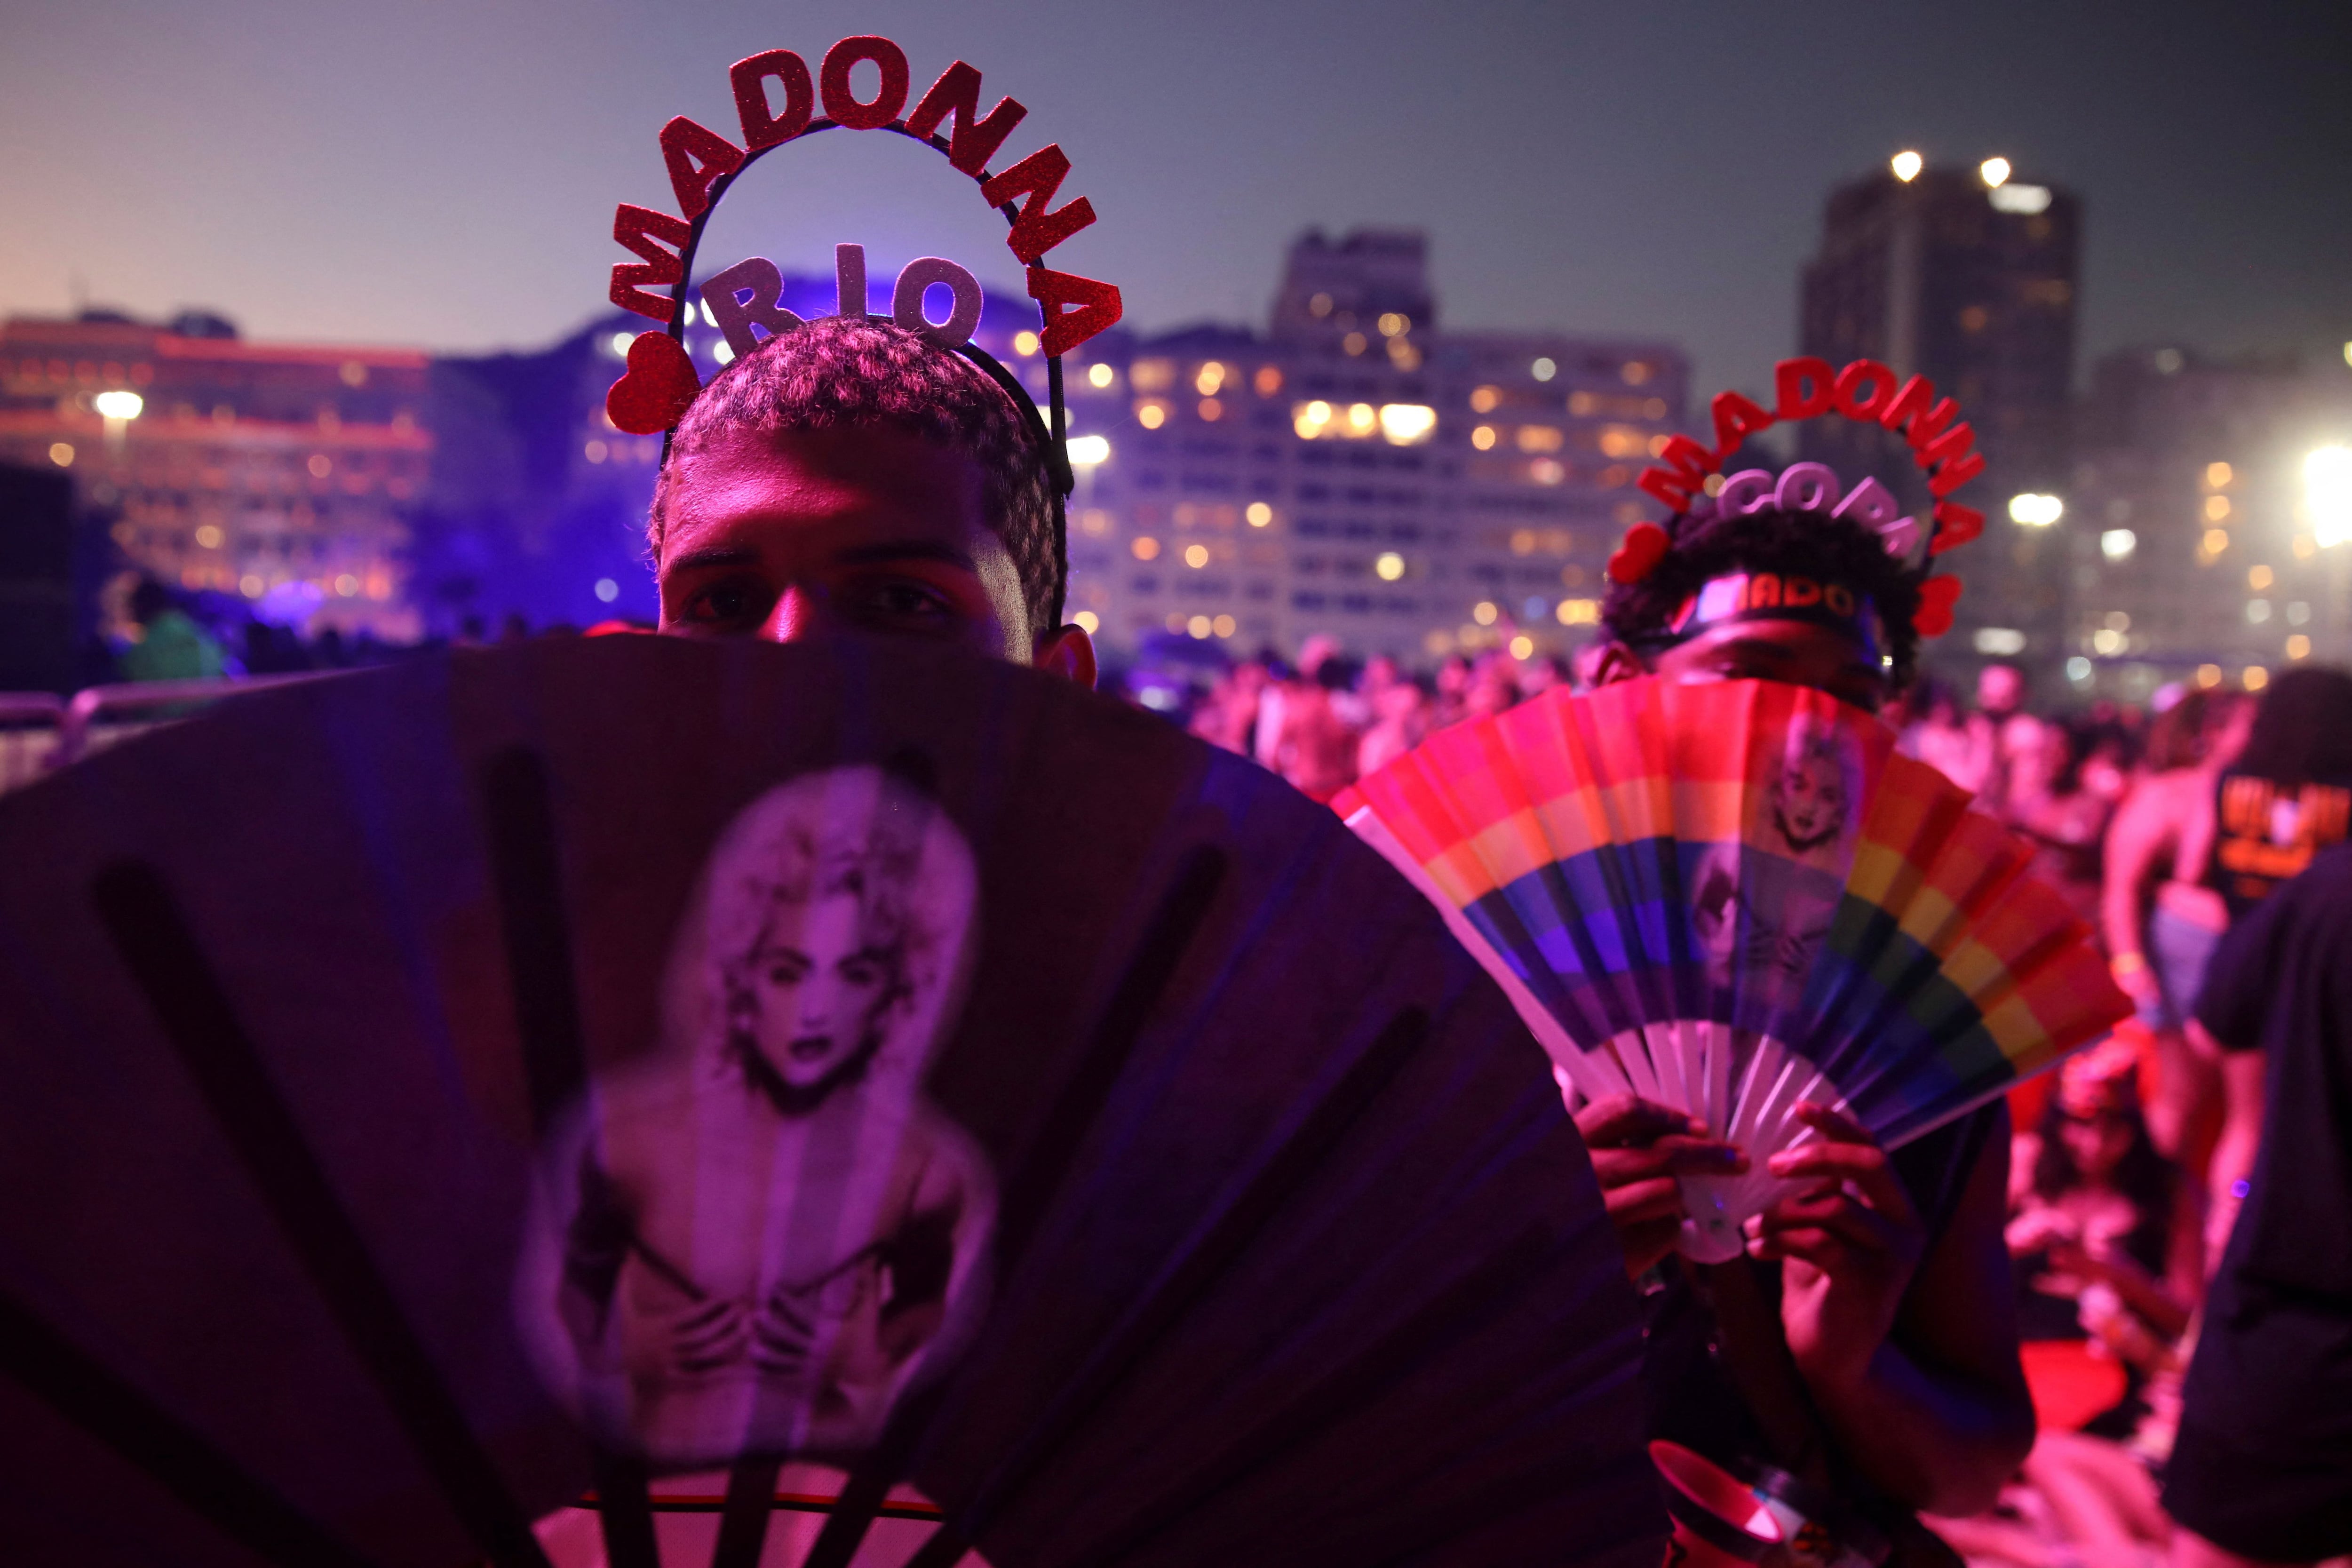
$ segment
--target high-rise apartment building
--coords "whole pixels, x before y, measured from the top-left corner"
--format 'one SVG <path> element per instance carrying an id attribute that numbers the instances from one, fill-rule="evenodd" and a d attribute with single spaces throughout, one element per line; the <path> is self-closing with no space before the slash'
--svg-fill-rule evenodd
<path id="1" fill-rule="evenodd" d="M 424 492 L 432 440 L 421 420 L 426 392 L 426 356 L 391 349 L 250 343 L 218 318 L 191 312 L 160 327 L 105 311 L 69 320 L 14 318 L 0 325 L 0 460 L 54 466 L 74 475 L 85 515 L 110 517 L 113 541 L 128 567 L 183 589 L 220 591 L 266 605 L 279 618 L 391 639 L 414 637 L 420 626 L 404 591 L 404 512 Z"/>
<path id="2" fill-rule="evenodd" d="M 2119 352 L 2098 362 L 2078 420 L 2078 458 L 2067 493 L 2073 612 L 2068 628 L 2068 674 L 2076 691 L 2139 701 L 2167 680 L 2262 686 L 2271 672 L 2301 660 L 2352 661 L 2352 549 L 2314 490 L 2329 470 L 2314 454 L 2352 448 L 2352 376 L 2337 366 L 2311 371 L 2288 359 L 2209 359 L 2173 345 Z"/>
<path id="3" fill-rule="evenodd" d="M 1671 343 L 1439 330 L 1422 235 L 1364 230 L 1334 241 L 1310 232 L 1293 246 L 1265 332 L 1214 326 L 1115 344 L 1071 372 L 1074 432 L 1103 437 L 1108 455 L 1084 471 L 1073 512 L 1073 606 L 1090 616 L 1115 657 L 1156 633 L 1179 632 L 1245 652 L 1269 646 L 1294 653 L 1308 636 L 1328 635 L 1356 654 L 1384 653 L 1416 663 L 1489 645 L 1561 652 L 1588 638 L 1598 611 L 1601 567 L 1625 525 L 1651 510 L 1633 481 L 1685 411 L 1687 361 Z"/>
<path id="4" fill-rule="evenodd" d="M 1839 186 L 1828 198 L 1820 250 L 1802 273 L 1800 337 L 1802 353 L 1841 365 L 1864 358 L 1887 363 L 1900 378 L 1920 374 L 1957 402 L 1988 465 L 1965 497 L 1988 517 L 1986 534 L 1957 565 L 1966 585 L 1953 632 L 1937 653 L 2012 658 L 2053 667 L 2065 649 L 2070 536 L 2079 525 L 2065 510 L 2082 204 L 2071 192 L 2021 178 L 2000 158 L 1969 171 L 1927 167 L 1907 153 L 1885 172 Z M 1909 506 L 1925 503 L 1925 486 L 1900 439 L 1843 420 L 1823 418 L 1801 427 L 1801 452 L 1849 476 L 1874 474 Z"/>

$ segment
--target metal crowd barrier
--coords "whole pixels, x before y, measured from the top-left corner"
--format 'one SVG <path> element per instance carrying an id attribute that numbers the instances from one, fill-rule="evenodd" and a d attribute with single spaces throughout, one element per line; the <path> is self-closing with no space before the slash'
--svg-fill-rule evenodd
<path id="1" fill-rule="evenodd" d="M 324 677 L 338 672 L 321 671 L 257 677 L 124 683 L 88 688 L 67 700 L 47 692 L 20 693 L 0 692 L 0 792 L 19 787 L 125 739 L 185 717 L 195 709 L 239 694 Z"/>

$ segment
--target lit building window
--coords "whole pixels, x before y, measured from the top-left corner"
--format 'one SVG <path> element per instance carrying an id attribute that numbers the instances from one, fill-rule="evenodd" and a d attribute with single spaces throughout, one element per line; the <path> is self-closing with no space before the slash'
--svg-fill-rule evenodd
<path id="1" fill-rule="evenodd" d="M 1512 637 L 1508 645 L 1508 650 L 1513 658 L 1523 660 L 1531 658 L 1536 647 L 1532 638 L 1522 634 Z"/>
<path id="2" fill-rule="evenodd" d="M 1408 332 L 1412 323 L 1405 314 L 1395 312 L 1388 312 L 1381 315 L 1377 322 L 1378 329 L 1384 337 L 1394 338 Z"/>
<path id="3" fill-rule="evenodd" d="M 1163 403 L 1148 400 L 1137 404 L 1135 412 L 1138 424 L 1148 430 L 1160 428 L 1167 419 L 1167 407 Z"/>
<path id="4" fill-rule="evenodd" d="M 2229 542 L 2229 536 L 2226 531 L 2217 528 L 2205 531 L 2200 542 L 2202 555 L 2209 561 L 2225 552 Z"/>
<path id="5" fill-rule="evenodd" d="M 2120 562 L 2130 558 L 2136 550 L 2137 542 L 2136 532 L 2127 529 L 2109 529 L 2100 534 L 2100 545 L 2103 555 L 2111 562 Z"/>
<path id="6" fill-rule="evenodd" d="M 1376 575 L 1384 581 L 1394 582 L 1402 578 L 1406 570 L 1406 563 L 1402 555 L 1393 552 L 1381 553 L 1374 561 L 1374 569 Z"/>
<path id="7" fill-rule="evenodd" d="M 76 459 L 76 450 L 72 445 L 63 442 L 56 442 L 48 447 L 47 455 L 52 463 L 62 468 L 70 467 Z"/>
<path id="8" fill-rule="evenodd" d="M 1206 422 L 1215 422 L 1221 418 L 1223 411 L 1223 403 L 1216 397 L 1202 397 L 1197 405 L 1197 412 L 1200 418 Z"/>
<path id="9" fill-rule="evenodd" d="M 1470 406 L 1475 413 L 1490 413 L 1500 405 L 1501 399 L 1500 388 L 1490 385 L 1477 387 L 1471 395 Z"/>
<path id="10" fill-rule="evenodd" d="M 607 444 L 601 439 L 591 439 L 584 444 L 583 456 L 590 464 L 603 464 L 608 457 Z"/>
<path id="11" fill-rule="evenodd" d="M 2260 666 L 2248 666 L 2242 671 L 2241 681 L 2245 691 L 2252 692 L 2263 690 L 2268 682 L 2268 673 L 2266 668 Z"/>
<path id="12" fill-rule="evenodd" d="M 1564 434 L 1559 429 L 1540 426 L 1522 426 L 1516 433 L 1516 443 L 1519 450 L 1529 453 L 1559 451 L 1564 445 Z"/>
<path id="13" fill-rule="evenodd" d="M 1130 378 L 1138 391 L 1159 392 L 1171 388 L 1174 382 L 1174 366 L 1172 362 L 1165 359 L 1149 359 L 1138 362 L 1131 368 Z"/>
<path id="14" fill-rule="evenodd" d="M 2309 657 L 2311 646 L 2309 637 L 2300 634 L 2289 636 L 2285 643 L 2286 657 L 2292 660 L 2299 660 Z"/>
<path id="15" fill-rule="evenodd" d="M 1090 385 L 1098 389 L 1108 389 L 1114 384 L 1116 374 L 1112 366 L 1107 363 L 1097 363 L 1088 367 L 1087 379 Z"/>
<path id="16" fill-rule="evenodd" d="M 1160 552 L 1160 544 L 1157 539 L 1149 535 L 1140 535 L 1130 541 L 1130 551 L 1136 560 L 1147 562 L 1156 559 Z"/>
<path id="17" fill-rule="evenodd" d="M 1099 617 L 1092 611 L 1081 609 L 1072 616 L 1074 624 L 1091 637 L 1098 632 L 1100 628 Z"/>
<path id="18" fill-rule="evenodd" d="M 2273 606 L 2267 599 L 2256 598 L 2248 601 L 2245 606 L 2245 618 L 2251 624 L 2263 624 L 2271 618 Z"/>
<path id="19" fill-rule="evenodd" d="M 2225 461 L 2216 461 L 2208 464 L 2205 470 L 2204 481 L 2208 489 L 2217 490 L 2226 488 L 2232 482 L 2233 471 L 2231 464 Z"/>
<path id="20" fill-rule="evenodd" d="M 1529 477 L 1536 483 L 1548 486 L 1556 486 L 1564 482 L 1567 471 L 1564 464 L 1555 458 L 1540 458 L 1529 464 Z"/>
<path id="21" fill-rule="evenodd" d="M 2219 687 L 2222 679 L 2222 672 L 2218 665 L 2206 664 L 2199 666 L 2195 677 L 2198 686 L 2205 688 Z"/>
<path id="22" fill-rule="evenodd" d="M 1199 367 L 1194 379 L 1195 389 L 1202 397 L 1213 397 L 1220 392 L 1226 376 L 1226 369 L 1221 363 L 1212 361 L 1204 363 Z"/>
<path id="23" fill-rule="evenodd" d="M 1492 426 L 1479 426 L 1473 430 L 1471 439 L 1475 448 L 1481 451 L 1490 450 L 1496 445 L 1497 432 Z"/>
<path id="24" fill-rule="evenodd" d="M 1360 356 L 1370 344 L 1365 333 L 1351 331 L 1343 337 L 1341 344 L 1344 353 L 1350 356 Z"/>
<path id="25" fill-rule="evenodd" d="M 1402 446 L 1416 445 L 1427 441 L 1433 432 L 1437 422 L 1436 411 L 1429 405 L 1400 404 L 1382 405 L 1378 412 L 1379 424 L 1384 438 L 1391 445 Z"/>
<path id="26" fill-rule="evenodd" d="M 1277 366 L 1266 365 L 1259 368 L 1254 376 L 1253 384 L 1258 395 L 1264 397 L 1272 396 L 1279 393 L 1283 385 L 1283 374 Z"/>
<path id="27" fill-rule="evenodd" d="M 2204 507 L 2205 517 L 2210 521 L 2220 521 L 2228 518 L 2231 511 L 2231 503 L 2226 496 L 2214 495 L 2207 498 Z"/>
<path id="28" fill-rule="evenodd" d="M 1600 620 L 1601 601 L 1590 598 L 1570 598 L 1561 600 L 1555 612 L 1558 622 L 1564 626 L 1596 625 Z"/>
<path id="29" fill-rule="evenodd" d="M 1214 624 L 1213 618 L 1205 615 L 1193 615 L 1185 622 L 1185 629 L 1193 638 L 1206 640 L 1212 634 Z"/>
<path id="30" fill-rule="evenodd" d="M 1653 372 L 1651 366 L 1644 362 L 1634 361 L 1626 363 L 1621 369 L 1622 379 L 1629 385 L 1643 385 L 1651 378 Z"/>
<path id="31" fill-rule="evenodd" d="M 1477 625 L 1483 626 L 1492 626 L 1499 617 L 1498 607 L 1491 602 L 1482 601 L 1473 606 L 1472 616 Z"/>
<path id="32" fill-rule="evenodd" d="M 1228 614 L 1216 616 L 1212 622 L 1212 630 L 1218 638 L 1229 638 L 1235 635 L 1237 624 L 1234 616 Z"/>
<path id="33" fill-rule="evenodd" d="M 1032 357 L 1037 353 L 1041 346 L 1039 336 L 1035 332 L 1024 330 L 1015 333 L 1013 342 L 1013 353 L 1022 357 Z"/>
<path id="34" fill-rule="evenodd" d="M 1207 546 L 1200 543 L 1194 543 L 1185 549 L 1183 558 L 1187 566 L 1196 570 L 1205 568 L 1209 563 L 1211 553 Z"/>
<path id="35" fill-rule="evenodd" d="M 1552 380 L 1557 373 L 1557 366 L 1554 361 L 1548 357 L 1538 357 L 1530 365 L 1530 374 L 1535 380 L 1540 383 L 1547 383 Z"/>
<path id="36" fill-rule="evenodd" d="M 1261 500 L 1250 503 L 1245 510 L 1245 518 L 1251 527 L 1263 529 L 1270 525 L 1274 520 L 1274 510 L 1267 502 Z"/>
<path id="37" fill-rule="evenodd" d="M 2266 565 L 2257 564 L 2250 569 L 2248 576 L 2250 589 L 2257 593 L 2266 590 L 2271 587 L 2274 580 L 2273 570 Z"/>

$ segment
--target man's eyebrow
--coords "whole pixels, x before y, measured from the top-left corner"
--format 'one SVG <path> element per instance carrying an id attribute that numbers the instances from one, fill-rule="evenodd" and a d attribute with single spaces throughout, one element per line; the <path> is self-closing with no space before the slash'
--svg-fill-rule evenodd
<path id="1" fill-rule="evenodd" d="M 851 547 L 836 552 L 834 558 L 836 564 L 863 565 L 913 559 L 933 561 L 977 573 L 977 564 L 970 554 L 940 541 L 916 539 Z"/>
<path id="2" fill-rule="evenodd" d="M 976 573 L 978 565 L 970 554 L 942 542 L 917 539 L 856 546 L 838 551 L 833 558 L 835 564 L 856 566 L 907 560 L 930 560 Z M 688 570 L 734 567 L 757 563 L 761 557 L 754 548 L 738 545 L 716 545 L 684 552 L 665 563 L 666 570 Z"/>
<path id="3" fill-rule="evenodd" d="M 755 563 L 759 558 L 756 551 L 745 546 L 713 546 L 686 552 L 671 558 L 666 564 L 666 569 L 691 569 L 740 566 Z"/>

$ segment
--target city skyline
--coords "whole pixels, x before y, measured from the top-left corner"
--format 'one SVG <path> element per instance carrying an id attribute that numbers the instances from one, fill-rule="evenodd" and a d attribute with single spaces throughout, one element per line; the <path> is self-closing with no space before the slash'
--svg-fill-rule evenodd
<path id="1" fill-rule="evenodd" d="M 221 309 L 257 338 L 386 342 L 459 353 L 552 342 L 593 313 L 601 297 L 612 202 L 665 197 L 655 130 L 677 111 L 725 124 L 727 62 L 765 47 L 814 54 L 852 30 L 896 36 L 925 78 L 961 57 L 1032 110 L 1010 152 L 1060 142 L 1103 220 L 1067 244 L 1067 265 L 1120 282 L 1139 330 L 1264 319 L 1276 280 L 1272 248 L 1306 226 L 1423 228 L 1451 326 L 1675 338 L 1694 360 L 1694 390 L 1760 386 L 1798 331 L 1794 279 L 1817 234 L 1823 193 L 1909 145 L 1953 167 L 2001 153 L 2026 177 L 2078 188 L 2087 200 L 2081 363 L 2135 342 L 2178 342 L 2211 352 L 2328 348 L 2352 334 L 2352 281 L 2334 259 L 2352 245 L 2352 201 L 2326 174 L 2352 146 L 2342 115 L 2321 112 L 2343 74 L 2340 16 L 2278 9 L 2234 28 L 2186 8 L 2112 37 L 2082 10 L 1904 18 L 1827 6 L 1793 24 L 1727 13 L 1696 22 L 1564 8 L 1488 7 L 1456 20 L 1425 6 L 1120 12 L 1115 26 L 1075 6 L 992 18 L 928 5 L 809 6 L 786 18 L 731 5 L 688 20 L 606 5 L 559 30 L 525 7 L 337 19 L 253 2 L 199 16 L 127 0 L 47 19 L 0 67 L 0 124 L 16 155 L 0 174 L 0 203 L 39 219 L 0 233 L 0 311 L 62 312 L 82 300 L 156 317 L 188 304 Z M 830 138 L 792 164 L 790 197 L 748 205 L 744 248 L 811 270 L 838 238 L 886 254 L 936 249 L 1010 276 L 1011 261 L 951 173 L 858 138 Z"/>

